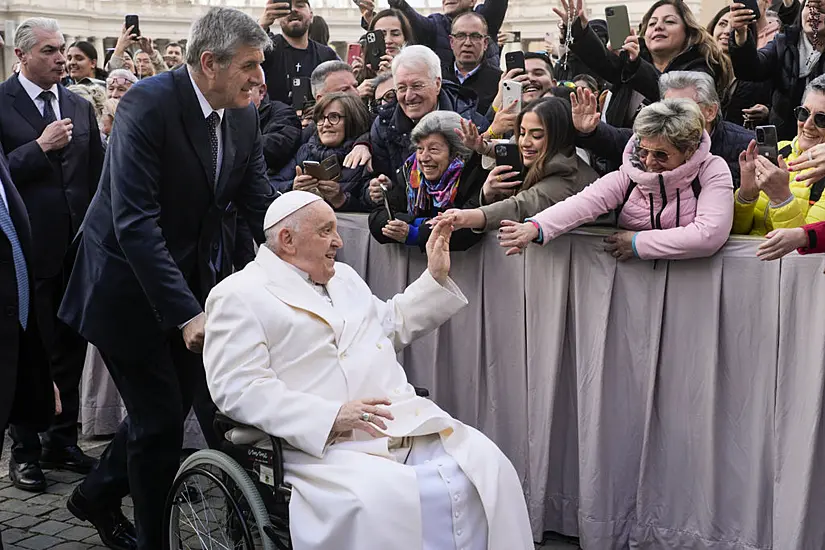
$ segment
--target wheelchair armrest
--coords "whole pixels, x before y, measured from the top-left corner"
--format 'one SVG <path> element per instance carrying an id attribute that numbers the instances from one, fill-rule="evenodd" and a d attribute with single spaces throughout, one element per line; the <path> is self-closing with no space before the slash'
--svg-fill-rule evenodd
<path id="1" fill-rule="evenodd" d="M 257 429 L 253 427 L 236 421 L 222 413 L 216 411 L 213 426 L 220 440 L 226 446 L 233 447 L 240 450 L 248 454 L 248 450 L 256 448 L 252 445 L 246 444 L 234 444 L 226 439 L 226 433 L 232 429 Z M 273 456 L 273 464 L 274 486 L 281 495 L 289 496 L 289 490 L 284 481 L 284 473 L 283 442 L 281 438 L 275 437 L 264 433 L 269 440 L 271 444 Z M 232 449 L 226 448 L 227 454 L 233 455 Z M 242 457 L 237 456 L 236 460 Z"/>
<path id="2" fill-rule="evenodd" d="M 430 392 L 427 388 L 419 387 L 414 387 L 415 392 L 417 396 L 427 398 L 430 396 Z"/>

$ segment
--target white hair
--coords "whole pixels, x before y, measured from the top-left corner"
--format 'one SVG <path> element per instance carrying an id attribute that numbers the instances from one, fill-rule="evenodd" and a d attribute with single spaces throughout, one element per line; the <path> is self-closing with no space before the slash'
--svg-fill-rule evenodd
<path id="1" fill-rule="evenodd" d="M 331 60 L 319 64 L 313 71 L 310 78 L 311 90 L 314 98 L 318 96 L 321 91 L 325 89 L 325 83 L 328 76 L 334 73 L 341 72 L 348 72 L 353 75 L 353 70 L 351 66 L 346 63 L 339 60 Z"/>
<path id="2" fill-rule="evenodd" d="M 692 88 L 696 91 L 698 104 L 708 106 L 719 105 L 719 98 L 713 78 L 708 73 L 692 71 L 670 71 L 661 75 L 659 79 L 660 94 L 663 98 L 668 90 L 683 90 L 688 88 Z"/>
<path id="3" fill-rule="evenodd" d="M 411 133 L 410 140 L 413 146 L 417 146 L 424 139 L 434 134 L 438 134 L 442 136 L 448 145 L 451 157 L 461 157 L 466 160 L 471 156 L 472 152 L 464 144 L 457 134 L 456 130 L 461 130 L 461 124 L 462 118 L 458 113 L 451 111 L 433 111 L 424 116 L 414 128 Z"/>
<path id="4" fill-rule="evenodd" d="M 237 9 L 221 7 L 214 7 L 192 24 L 187 44 L 186 59 L 186 64 L 195 71 L 201 71 L 200 61 L 201 55 L 207 51 L 212 52 L 218 65 L 224 67 L 229 65 L 239 46 L 248 46 L 264 50 L 270 46 L 270 40 L 267 34 L 253 18 Z"/>
<path id="5" fill-rule="evenodd" d="M 294 234 L 299 233 L 313 209 L 308 208 L 312 203 L 304 207 L 300 208 L 272 226 L 265 231 L 265 242 L 267 247 L 278 255 L 280 251 L 280 243 L 279 234 L 282 229 L 287 229 Z"/>
<path id="6" fill-rule="evenodd" d="M 14 46 L 26 54 L 36 47 L 38 43 L 38 39 L 36 35 L 36 30 L 40 30 L 52 33 L 60 33 L 60 28 L 57 20 L 49 18 L 38 17 L 35 17 L 24 20 L 17 28 L 14 35 Z M 61 33 L 61 44 L 66 42 Z"/>
<path id="7" fill-rule="evenodd" d="M 393 60 L 391 68 L 393 76 L 395 78 L 398 69 L 402 66 L 408 67 L 414 65 L 420 68 L 426 69 L 428 73 L 428 77 L 434 81 L 441 78 L 441 61 L 437 54 L 427 47 L 422 45 L 411 45 L 403 48 L 401 51 Z"/>

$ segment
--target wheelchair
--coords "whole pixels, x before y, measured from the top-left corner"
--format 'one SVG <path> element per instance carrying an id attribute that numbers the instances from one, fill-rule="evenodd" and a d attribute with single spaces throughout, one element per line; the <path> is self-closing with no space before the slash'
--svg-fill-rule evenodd
<path id="1" fill-rule="evenodd" d="M 221 441 L 221 448 L 197 451 L 183 461 L 177 473 L 166 502 L 164 514 L 164 550 L 292 550 L 289 528 L 289 506 L 291 487 L 284 480 L 283 441 L 217 413 L 214 422 L 214 427 Z M 231 430 L 260 435 L 254 443 L 231 443 L 225 436 Z M 429 397 L 429 390 L 415 387 L 417 396 Z"/>

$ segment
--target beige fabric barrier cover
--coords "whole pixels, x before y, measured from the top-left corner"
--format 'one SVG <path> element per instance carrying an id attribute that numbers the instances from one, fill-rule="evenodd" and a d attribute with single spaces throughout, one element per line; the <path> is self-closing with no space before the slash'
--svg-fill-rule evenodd
<path id="1" fill-rule="evenodd" d="M 617 262 L 602 251 L 603 231 L 561 237 L 546 247 L 531 247 L 525 255 L 507 258 L 492 234 L 471 250 L 453 255 L 452 275 L 471 303 L 445 326 L 401 352 L 412 383 L 430 388 L 434 399 L 456 417 L 483 430 L 510 457 L 522 479 L 536 539 L 547 529 L 579 537 L 585 550 L 685 548 L 719 550 L 820 550 L 825 548 L 825 403 L 825 310 L 816 298 L 825 296 L 824 256 L 790 256 L 780 262 L 763 263 L 754 258 L 759 239 L 733 238 L 714 258 L 676 262 Z M 341 215 L 339 228 L 345 244 L 338 258 L 356 268 L 378 296 L 386 299 L 403 288 L 426 268 L 426 257 L 416 249 L 379 244 L 370 238 L 364 215 Z M 112 388 L 86 386 L 83 398 L 83 420 L 101 426 L 111 424 Z M 86 369 L 85 381 L 99 378 L 100 364 Z"/>

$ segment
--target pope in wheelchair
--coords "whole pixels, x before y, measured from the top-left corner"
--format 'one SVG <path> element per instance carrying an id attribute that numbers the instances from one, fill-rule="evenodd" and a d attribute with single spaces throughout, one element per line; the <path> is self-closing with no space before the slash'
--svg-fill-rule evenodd
<path id="1" fill-rule="evenodd" d="M 427 245 L 428 269 L 403 292 L 386 302 L 379 300 L 351 267 L 335 261 L 336 252 L 342 245 L 333 210 L 313 193 L 291 191 L 276 199 L 268 210 L 264 226 L 266 238 L 254 261 L 216 286 L 207 299 L 204 360 L 209 390 L 219 410 L 231 419 L 256 428 L 283 442 L 284 479 L 292 488 L 289 504 L 289 530 L 294 550 L 532 550 L 534 546 L 522 488 L 514 467 L 495 444 L 475 429 L 452 418 L 431 400 L 417 396 L 395 354 L 417 338 L 435 329 L 467 304 L 465 296 L 449 277 L 449 221 L 437 224 Z"/>

